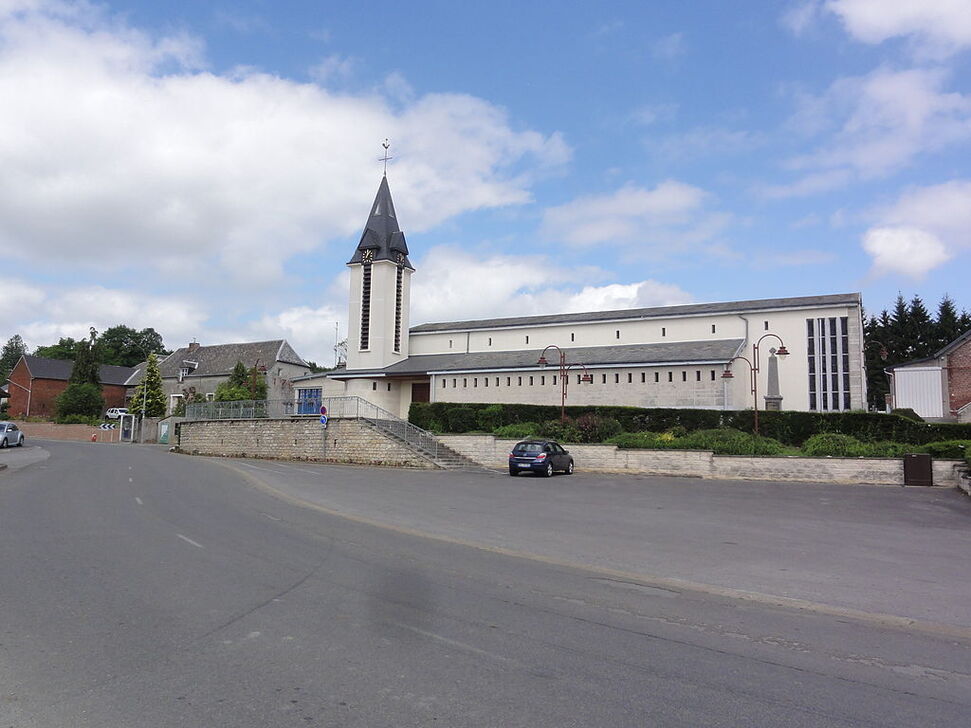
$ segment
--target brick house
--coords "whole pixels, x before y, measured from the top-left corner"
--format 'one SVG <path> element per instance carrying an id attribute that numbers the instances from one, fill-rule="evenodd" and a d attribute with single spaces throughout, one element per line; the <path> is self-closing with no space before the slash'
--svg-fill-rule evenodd
<path id="1" fill-rule="evenodd" d="M 292 401 L 293 395 L 292 379 L 310 374 L 310 367 L 284 339 L 266 341 L 225 344 L 205 346 L 193 341 L 158 362 L 167 403 L 166 410 L 169 415 L 186 395 L 199 394 L 211 401 L 214 397 L 217 386 L 228 380 L 237 362 L 242 362 L 247 369 L 255 367 L 265 376 L 267 384 L 267 399 Z M 145 367 L 143 363 L 132 370 L 127 382 L 130 395 L 143 376 Z"/>
<path id="2" fill-rule="evenodd" d="M 938 419 L 950 421 L 971 422 L 971 329 L 944 347 L 932 356 L 891 367 L 886 370 L 890 379 L 892 403 L 894 408 L 910 408 L 926 419 Z"/>
<path id="3" fill-rule="evenodd" d="M 54 417 L 56 398 L 67 388 L 74 363 L 70 360 L 61 360 L 23 355 L 10 374 L 6 385 L 9 392 L 8 413 L 9 417 Z M 128 367 L 102 365 L 98 371 L 106 408 L 125 406 L 126 381 L 135 370 Z"/>

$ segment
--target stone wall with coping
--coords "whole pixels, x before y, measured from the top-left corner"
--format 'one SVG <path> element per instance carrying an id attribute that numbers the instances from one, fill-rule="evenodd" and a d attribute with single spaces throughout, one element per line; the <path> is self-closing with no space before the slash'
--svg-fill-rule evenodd
<path id="1" fill-rule="evenodd" d="M 578 470 L 726 479 L 861 484 L 904 485 L 903 459 L 878 458 L 750 457 L 715 455 L 711 451 L 691 450 L 649 450 L 621 449 L 611 445 L 593 445 L 569 444 L 567 448 L 575 458 Z M 518 440 L 501 439 L 491 435 L 443 435 L 438 438 L 449 447 L 486 467 L 503 468 L 507 466 L 509 453 Z M 935 460 L 933 464 L 934 485 L 952 487 L 959 485 L 958 467 L 962 461 L 952 460 Z"/>
<path id="2" fill-rule="evenodd" d="M 193 454 L 364 464 L 431 469 L 437 467 L 401 443 L 357 420 L 331 420 L 325 430 L 316 418 L 293 418 L 287 419 L 232 420 L 182 422 L 180 428 L 179 447 L 181 451 Z"/>

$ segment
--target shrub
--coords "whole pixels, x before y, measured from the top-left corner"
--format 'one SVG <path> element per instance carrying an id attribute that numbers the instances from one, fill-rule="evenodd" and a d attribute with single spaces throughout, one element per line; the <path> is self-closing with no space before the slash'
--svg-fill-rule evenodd
<path id="1" fill-rule="evenodd" d="M 898 408 L 892 410 L 891 414 L 918 422 L 923 422 L 926 421 L 911 408 Z"/>
<path id="2" fill-rule="evenodd" d="M 525 422 L 521 423 L 515 423 L 499 427 L 494 430 L 494 434 L 498 437 L 506 439 L 523 439 L 536 436 L 540 430 L 540 424 L 535 422 Z"/>
<path id="3" fill-rule="evenodd" d="M 610 438 L 621 433 L 622 429 L 621 424 L 616 419 L 609 417 L 603 417 L 593 414 L 584 414 L 577 418 L 574 423 L 579 433 L 579 442 L 590 443 L 597 443 L 604 442 Z"/>
<path id="4" fill-rule="evenodd" d="M 878 442 L 874 443 L 860 443 L 860 455 L 871 457 L 899 458 L 920 448 L 910 444 L 893 442 Z"/>
<path id="5" fill-rule="evenodd" d="M 661 437 L 658 433 L 648 432 L 635 432 L 633 433 L 621 433 L 609 439 L 608 442 L 622 449 L 661 449 L 672 446 L 673 438 L 666 441 L 661 439 Z"/>
<path id="6" fill-rule="evenodd" d="M 446 424 L 448 432 L 457 433 L 462 433 L 469 432 L 475 429 L 477 423 L 475 410 L 468 407 L 456 407 L 447 411 L 446 418 Z"/>
<path id="7" fill-rule="evenodd" d="M 488 406 L 477 412 L 477 424 L 479 429 L 487 432 L 492 431 L 503 425 L 503 410 L 502 405 L 497 404 Z"/>
<path id="8" fill-rule="evenodd" d="M 97 426 L 103 422 L 100 417 L 91 417 L 83 415 L 69 415 L 62 418 L 58 418 L 56 421 L 57 424 L 79 424 Z"/>
<path id="9" fill-rule="evenodd" d="M 729 428 L 720 428 L 697 431 L 675 441 L 675 446 L 687 449 L 701 449 L 710 450 L 717 454 L 730 455 L 746 455 L 765 456 L 783 454 L 784 446 L 775 439 L 763 437 Z"/>
<path id="10" fill-rule="evenodd" d="M 73 415 L 79 415 L 84 417 L 99 418 L 105 409 L 105 402 L 99 386 L 94 384 L 73 382 L 55 399 L 56 420 L 60 421 Z"/>
<path id="11" fill-rule="evenodd" d="M 848 457 L 864 455 L 864 449 L 861 442 L 852 436 L 833 433 L 825 433 L 812 436 L 802 446 L 803 453 L 810 456 L 844 456 Z"/>
<path id="12" fill-rule="evenodd" d="M 949 459 L 964 459 L 971 454 L 971 440 L 950 440 L 927 443 L 921 449 L 936 458 Z"/>
<path id="13" fill-rule="evenodd" d="M 539 434 L 544 437 L 563 442 L 580 442 L 581 435 L 575 424 L 568 418 L 566 422 L 559 420 L 549 420 L 541 423 Z"/>

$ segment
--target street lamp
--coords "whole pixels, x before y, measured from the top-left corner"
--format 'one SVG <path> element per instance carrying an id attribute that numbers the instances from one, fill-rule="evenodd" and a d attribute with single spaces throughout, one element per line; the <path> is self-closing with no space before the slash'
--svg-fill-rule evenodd
<path id="1" fill-rule="evenodd" d="M 585 373 L 579 378 L 581 382 L 592 383 L 593 379 L 592 375 L 588 373 L 585 366 L 581 363 L 566 364 L 566 354 L 561 348 L 556 345 L 549 345 L 542 352 L 537 362 L 538 366 L 543 369 L 547 367 L 549 363 L 545 356 L 546 352 L 551 349 L 555 349 L 559 355 L 559 374 L 561 389 L 561 422 L 566 422 L 565 409 L 565 402 L 567 397 L 569 374 L 569 370 L 575 367 L 581 367 Z"/>
<path id="2" fill-rule="evenodd" d="M 775 352 L 776 356 L 784 357 L 789 354 L 781 338 L 773 333 L 766 333 L 753 344 L 753 355 L 751 360 L 743 356 L 736 356 L 729 360 L 722 375 L 723 380 L 735 378 L 731 371 L 731 364 L 736 360 L 742 360 L 748 364 L 750 372 L 750 388 L 753 395 L 754 415 L 754 434 L 759 436 L 759 410 L 757 389 L 759 368 L 759 346 L 765 338 L 772 337 L 778 340 L 780 345 Z"/>

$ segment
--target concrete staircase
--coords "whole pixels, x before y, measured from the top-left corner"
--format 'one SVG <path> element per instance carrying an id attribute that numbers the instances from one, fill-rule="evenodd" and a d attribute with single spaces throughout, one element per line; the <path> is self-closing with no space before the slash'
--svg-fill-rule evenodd
<path id="1" fill-rule="evenodd" d="M 495 472 L 475 462 L 445 445 L 432 434 L 417 427 L 403 420 L 383 417 L 362 417 L 361 419 L 375 430 L 386 436 L 403 444 L 420 456 L 441 469 L 470 472 Z"/>

